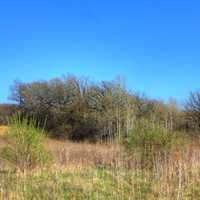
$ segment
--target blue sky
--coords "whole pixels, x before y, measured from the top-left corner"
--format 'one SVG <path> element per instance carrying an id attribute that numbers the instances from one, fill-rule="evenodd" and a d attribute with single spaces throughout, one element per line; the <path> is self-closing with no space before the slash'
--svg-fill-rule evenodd
<path id="1" fill-rule="evenodd" d="M 31 1 L 23 0 L 0 0 L 0 68 L 1 72 L 0 77 L 0 102 L 6 102 L 9 91 L 9 87 L 15 78 L 23 81 L 44 80 L 70 73 L 80 76 L 88 76 L 97 81 L 104 80 L 110 80 L 119 75 L 126 77 L 128 88 L 146 93 L 149 97 L 160 98 L 166 100 L 170 97 L 174 97 L 181 101 L 186 97 L 190 91 L 200 89 L 200 11 L 200 1 L 169 0 L 165 1 L 157 0 L 141 0 L 139 1 L 129 0 L 37 0 Z"/>

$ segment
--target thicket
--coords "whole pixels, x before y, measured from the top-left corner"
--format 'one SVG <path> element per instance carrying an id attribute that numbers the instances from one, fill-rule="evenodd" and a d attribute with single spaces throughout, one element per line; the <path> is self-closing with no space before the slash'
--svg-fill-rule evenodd
<path id="1" fill-rule="evenodd" d="M 199 130 L 199 115 L 196 113 L 200 113 L 200 99 L 197 93 L 191 95 L 184 109 L 180 109 L 175 100 L 171 99 L 168 103 L 148 98 L 143 95 L 127 90 L 123 80 L 119 78 L 112 81 L 103 81 L 99 83 L 95 83 L 86 78 L 78 78 L 72 75 L 65 76 L 67 77 L 53 79 L 48 81 L 35 81 L 30 83 L 16 82 L 12 85 L 10 99 L 15 101 L 18 108 L 23 115 L 35 119 L 42 124 L 46 121 L 46 129 L 52 137 L 57 137 L 66 138 L 78 141 L 83 140 L 89 140 L 94 141 L 98 139 L 115 138 L 126 138 L 130 132 L 134 128 L 138 121 L 145 120 L 151 121 L 151 123 L 162 127 L 171 132 L 178 131 Z"/>

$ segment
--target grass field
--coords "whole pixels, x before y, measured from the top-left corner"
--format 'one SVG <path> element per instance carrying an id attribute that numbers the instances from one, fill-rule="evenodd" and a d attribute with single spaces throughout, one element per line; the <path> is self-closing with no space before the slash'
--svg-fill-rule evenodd
<path id="1" fill-rule="evenodd" d="M 88 166 L 71 164 L 62 166 L 57 164 L 47 169 L 37 169 L 34 171 L 22 173 L 18 172 L 10 172 L 1 173 L 0 181 L 1 189 L 0 195 L 1 199 L 63 199 L 95 199 L 129 199 L 148 200 L 161 199 L 159 200 L 168 199 L 200 199 L 200 182 L 199 163 L 196 159 L 189 163 L 178 160 L 172 163 L 158 166 L 152 171 L 146 171 L 138 166 L 135 169 L 111 168 L 100 166 L 92 167 Z"/>
<path id="2" fill-rule="evenodd" d="M 21 172 L 8 165 L 1 159 L 0 184 L 0 199 L 11 199 L 22 200 L 37 199 L 52 200 L 57 199 L 61 200 L 68 199 L 80 200 L 85 199 L 119 200 L 123 199 L 132 200 L 180 200 L 184 199 L 193 200 L 200 199 L 200 144 L 197 139 L 189 142 L 182 148 L 177 146 L 176 151 L 167 152 L 163 155 L 158 154 L 154 156 L 153 165 L 151 169 L 144 167 L 141 162 L 136 153 L 131 157 L 126 155 L 122 147 L 118 144 L 111 143 L 107 144 L 74 143 L 67 141 L 62 141 L 46 138 L 44 142 L 46 148 L 52 152 L 55 158 L 52 164 L 46 167 L 42 167 Z M 6 141 L 3 136 L 0 137 L 1 149 L 6 145 Z M 5 133 L 6 127 L 1 127 L 1 133 Z"/>

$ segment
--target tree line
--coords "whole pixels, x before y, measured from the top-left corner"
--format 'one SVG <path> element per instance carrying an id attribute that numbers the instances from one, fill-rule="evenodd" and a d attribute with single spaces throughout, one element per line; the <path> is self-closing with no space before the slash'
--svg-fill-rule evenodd
<path id="1" fill-rule="evenodd" d="M 10 99 L 14 101 L 15 105 L 0 105 L 0 124 L 6 123 L 5 117 L 10 115 L 19 110 L 23 115 L 34 119 L 42 125 L 45 124 L 46 131 L 53 137 L 68 138 L 76 141 L 83 140 L 93 140 L 119 137 L 126 136 L 139 120 L 144 119 L 161 126 L 172 132 L 179 131 L 199 133 L 200 125 L 200 92 L 195 92 L 191 93 L 183 108 L 179 107 L 173 98 L 167 103 L 154 99 L 148 98 L 144 95 L 130 91 L 126 88 L 123 80 L 119 78 L 112 81 L 103 81 L 99 83 L 92 82 L 87 78 L 79 78 L 73 75 L 69 75 L 61 78 L 57 78 L 47 81 L 36 81 L 28 83 L 24 83 L 19 81 L 15 81 L 11 88 L 11 92 Z"/>

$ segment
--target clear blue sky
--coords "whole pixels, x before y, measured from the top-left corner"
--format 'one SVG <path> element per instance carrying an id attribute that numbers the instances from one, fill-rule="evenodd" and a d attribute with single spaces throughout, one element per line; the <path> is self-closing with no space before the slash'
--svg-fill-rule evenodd
<path id="1" fill-rule="evenodd" d="M 93 79 L 98 80 L 109 80 L 118 75 L 122 75 L 126 78 L 128 87 L 134 90 L 138 90 L 145 93 L 151 97 L 160 98 L 166 100 L 171 96 L 175 97 L 180 101 L 186 97 L 189 91 L 200 89 L 200 1 L 168 0 L 140 0 L 138 1 L 130 0 L 36 0 L 32 1 L 22 0 L 8 0 L 4 1 L 0 1 L 0 68 L 1 72 L 0 79 L 0 102 L 6 102 L 10 85 L 14 79 L 19 79 L 23 81 L 28 81 L 40 79 L 48 79 L 70 73 L 77 75 L 89 76 Z"/>

